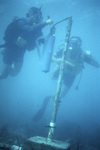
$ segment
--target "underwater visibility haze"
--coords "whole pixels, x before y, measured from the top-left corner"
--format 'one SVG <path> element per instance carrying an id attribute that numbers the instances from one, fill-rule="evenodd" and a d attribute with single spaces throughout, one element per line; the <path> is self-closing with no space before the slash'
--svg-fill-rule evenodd
<path id="1" fill-rule="evenodd" d="M 48 102 L 44 103 L 44 98 L 50 96 L 54 96 L 56 92 L 57 80 L 52 80 L 52 75 L 56 65 L 52 62 L 50 70 L 47 74 L 41 70 L 41 62 L 38 56 L 37 49 L 31 51 L 26 51 L 24 58 L 23 66 L 19 74 L 15 77 L 10 76 L 6 79 L 0 79 L 0 143 L 5 141 L 11 144 L 19 145 L 16 137 L 20 138 L 21 145 L 25 139 L 34 136 L 40 136 L 47 137 L 48 133 L 48 128 L 52 113 L 53 104 L 52 100 Z M 81 81 L 80 78 L 80 74 L 78 74 L 71 88 L 65 97 L 61 99 L 58 110 L 55 133 L 53 138 L 57 140 L 63 141 L 67 141 L 71 142 L 73 150 L 78 150 L 77 143 L 79 143 L 100 149 L 100 117 L 100 68 L 95 68 L 85 62 L 84 67 L 82 72 Z M 47 20 L 48 16 L 53 20 L 53 24 L 67 17 L 72 16 L 72 21 L 71 36 L 79 36 L 82 40 L 82 49 L 84 52 L 88 50 L 95 59 L 100 63 L 100 0 L 0 0 L 0 45 L 3 41 L 4 32 L 7 26 L 12 20 L 14 16 L 21 17 L 25 17 L 26 14 L 30 7 L 40 7 L 43 14 L 43 21 Z M 59 47 L 65 42 L 66 29 L 68 21 L 64 21 L 56 26 L 54 51 L 53 54 L 58 51 Z M 49 33 L 52 25 L 49 25 L 42 29 L 45 38 Z M 0 73 L 2 66 L 2 56 L 0 53 Z M 80 81 L 78 90 L 74 90 L 79 81 Z M 40 115 L 33 116 L 40 110 Z M 40 46 L 40 50 L 42 51 L 43 46 Z"/>

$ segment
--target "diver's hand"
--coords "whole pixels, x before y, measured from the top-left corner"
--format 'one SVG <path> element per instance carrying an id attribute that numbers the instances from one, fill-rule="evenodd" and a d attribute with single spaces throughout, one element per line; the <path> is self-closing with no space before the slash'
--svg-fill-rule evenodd
<path id="1" fill-rule="evenodd" d="M 50 19 L 48 19 L 47 21 L 46 19 L 46 24 L 52 24 L 54 22 Z"/>
<path id="2" fill-rule="evenodd" d="M 62 60 L 61 58 L 55 58 L 53 55 L 52 58 L 52 62 L 57 62 L 55 63 L 60 64 Z"/>

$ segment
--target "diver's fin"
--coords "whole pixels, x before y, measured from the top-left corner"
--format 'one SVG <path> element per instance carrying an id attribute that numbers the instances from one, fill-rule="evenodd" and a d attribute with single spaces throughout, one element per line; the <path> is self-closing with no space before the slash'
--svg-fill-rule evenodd
<path id="1" fill-rule="evenodd" d="M 41 107 L 36 113 L 33 117 L 33 121 L 38 122 L 43 116 L 46 110 L 48 103 L 51 99 L 51 96 L 47 96 L 49 97 L 45 97 L 43 101 L 43 103 Z"/>

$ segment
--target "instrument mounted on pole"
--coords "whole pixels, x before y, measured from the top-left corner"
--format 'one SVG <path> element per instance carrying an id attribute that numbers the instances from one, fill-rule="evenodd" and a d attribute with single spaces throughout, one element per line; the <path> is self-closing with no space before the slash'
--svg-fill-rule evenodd
<path id="1" fill-rule="evenodd" d="M 55 27 L 56 25 L 64 21 L 69 19 L 69 17 L 66 18 L 56 23 L 51 27 L 49 35 L 46 37 L 44 44 L 42 56 L 41 67 L 42 65 L 42 71 L 45 72 L 45 73 L 50 71 L 51 62 L 52 60 L 52 56 L 54 48 L 55 40 L 55 29 L 56 31 Z"/>

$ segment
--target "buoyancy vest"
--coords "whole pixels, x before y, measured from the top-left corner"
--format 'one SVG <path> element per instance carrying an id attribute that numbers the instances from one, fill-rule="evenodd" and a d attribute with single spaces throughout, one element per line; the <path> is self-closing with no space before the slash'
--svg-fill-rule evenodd
<path id="1" fill-rule="evenodd" d="M 82 50 L 80 50 L 79 53 L 75 54 L 77 55 L 72 56 L 70 52 L 68 51 L 66 56 L 68 56 L 66 58 L 64 70 L 64 76 L 67 75 L 74 76 L 81 72 L 83 67 L 84 59 L 84 52 L 83 54 Z"/>
<path id="2" fill-rule="evenodd" d="M 20 31 L 18 27 L 18 21 L 21 20 L 22 20 L 22 19 L 15 17 L 12 22 L 8 25 L 4 33 L 4 38 L 3 38 L 6 44 L 7 43 L 11 43 L 17 39 L 20 34 Z"/>

